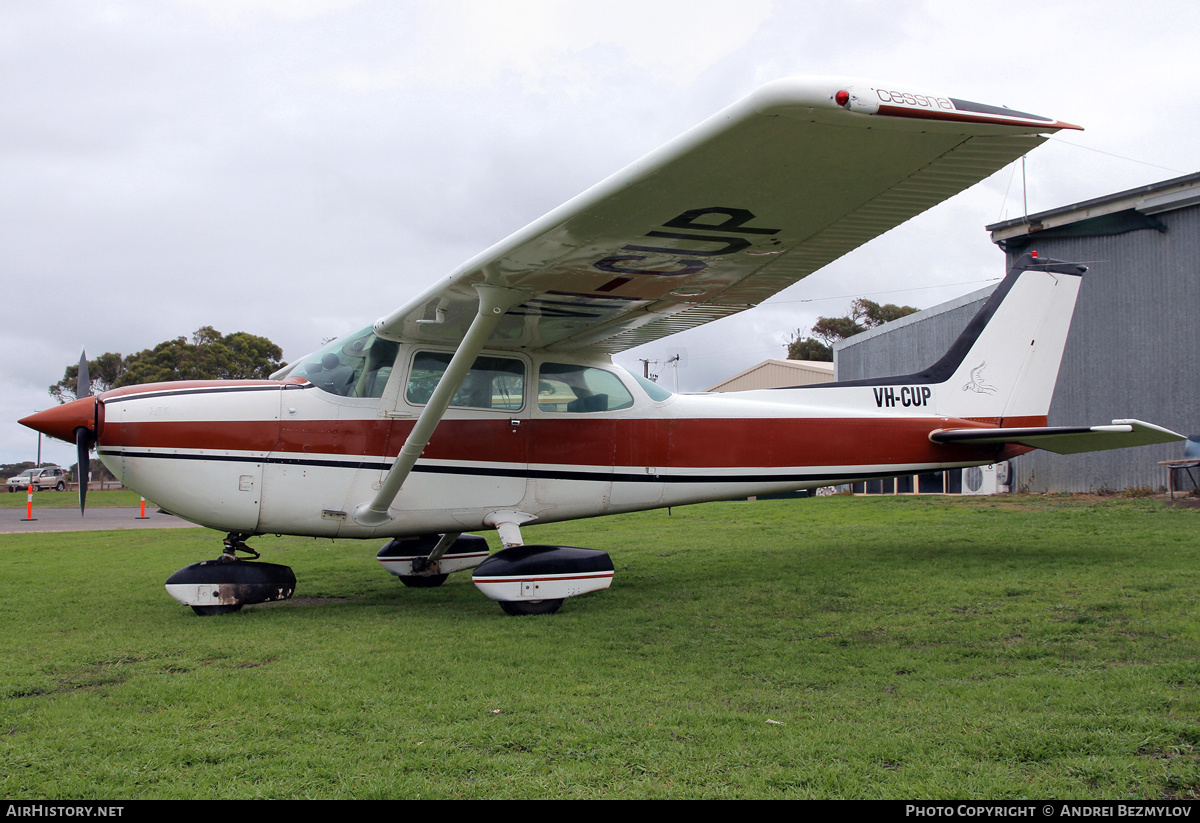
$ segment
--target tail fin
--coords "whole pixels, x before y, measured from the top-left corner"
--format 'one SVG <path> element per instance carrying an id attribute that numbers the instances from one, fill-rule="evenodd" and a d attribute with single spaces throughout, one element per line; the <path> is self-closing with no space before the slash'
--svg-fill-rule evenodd
<path id="1" fill-rule="evenodd" d="M 979 419 L 1043 418 L 1047 416 L 1076 300 L 1085 266 L 1039 257 L 1032 253 L 1021 256 L 944 356 L 924 371 L 900 376 L 862 379 L 821 384 L 816 387 L 855 386 L 936 386 L 934 412 L 944 416 Z"/>
<path id="2" fill-rule="evenodd" d="M 1047 416 L 1085 266 L 1039 257 L 1034 253 L 1022 255 L 944 357 L 919 376 L 925 382 L 945 384 L 939 393 L 939 413 L 965 418 L 1015 419 Z"/>
<path id="3" fill-rule="evenodd" d="M 1049 427 L 1045 424 L 1085 266 L 1042 258 L 1033 253 L 1021 257 L 940 361 L 922 372 L 896 377 L 818 384 L 817 388 L 837 386 L 876 386 L 876 403 L 882 406 L 880 387 L 904 385 L 901 396 L 915 397 L 912 389 L 927 386 L 918 396 L 932 401 L 937 414 L 948 417 L 996 422 L 999 426 L 934 430 L 928 439 L 939 444 L 1016 445 L 1068 454 L 1171 442 L 1185 439 L 1175 432 L 1137 420 L 1114 420 L 1108 425 L 1084 427 Z"/>

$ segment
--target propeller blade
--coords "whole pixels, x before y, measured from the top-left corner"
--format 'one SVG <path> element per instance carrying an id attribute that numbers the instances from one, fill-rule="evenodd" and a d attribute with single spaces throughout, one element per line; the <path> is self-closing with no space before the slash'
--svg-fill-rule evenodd
<path id="1" fill-rule="evenodd" d="M 83 427 L 79 427 L 74 430 L 77 449 L 77 467 L 79 483 L 79 501 L 81 516 L 84 516 L 88 481 L 90 469 L 90 451 L 92 436 L 89 430 Z"/>
<path id="2" fill-rule="evenodd" d="M 83 426 L 75 429 L 75 438 L 77 449 L 77 468 L 79 483 L 79 501 L 81 517 L 85 514 L 86 499 L 88 480 L 90 473 L 90 448 L 93 440 L 92 433 Z M 78 372 L 76 398 L 92 396 L 91 384 L 86 355 L 86 350 L 81 348 L 81 356 Z"/>
<path id="3" fill-rule="evenodd" d="M 79 365 L 77 383 L 76 398 L 80 398 L 92 395 L 90 377 L 87 363 L 85 350 L 81 348 L 81 357 Z"/>

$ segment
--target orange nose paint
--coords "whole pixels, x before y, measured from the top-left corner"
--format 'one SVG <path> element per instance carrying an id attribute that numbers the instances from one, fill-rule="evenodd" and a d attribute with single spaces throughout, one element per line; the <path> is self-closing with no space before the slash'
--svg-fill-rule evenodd
<path id="1" fill-rule="evenodd" d="M 75 443 L 75 429 L 82 427 L 90 431 L 95 429 L 97 401 L 95 397 L 86 397 L 42 411 L 17 421 L 21 424 L 54 438 Z"/>

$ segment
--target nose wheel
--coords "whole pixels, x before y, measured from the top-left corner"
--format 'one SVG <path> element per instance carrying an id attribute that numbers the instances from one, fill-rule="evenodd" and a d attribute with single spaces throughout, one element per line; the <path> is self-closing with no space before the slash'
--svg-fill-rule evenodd
<path id="1" fill-rule="evenodd" d="M 208 616 L 232 613 L 247 605 L 289 599 L 295 591 L 296 579 L 292 569 L 285 565 L 239 560 L 236 552 L 244 552 L 257 559 L 260 555 L 244 543 L 248 534 L 231 533 L 224 539 L 224 549 L 221 557 L 192 564 L 179 570 L 166 581 L 166 590 L 177 601 L 192 608 L 197 615 Z"/>

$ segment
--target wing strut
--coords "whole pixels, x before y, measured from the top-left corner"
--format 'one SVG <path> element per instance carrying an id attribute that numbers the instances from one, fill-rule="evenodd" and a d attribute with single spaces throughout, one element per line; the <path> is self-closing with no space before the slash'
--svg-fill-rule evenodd
<path id="1" fill-rule="evenodd" d="M 481 283 L 473 285 L 479 295 L 478 311 L 425 407 L 422 411 L 376 495 L 371 501 L 360 504 L 354 509 L 353 518 L 361 525 L 370 527 L 383 525 L 395 519 L 389 513 L 389 509 L 470 369 L 495 327 L 508 309 L 530 296 L 527 292 Z"/>

